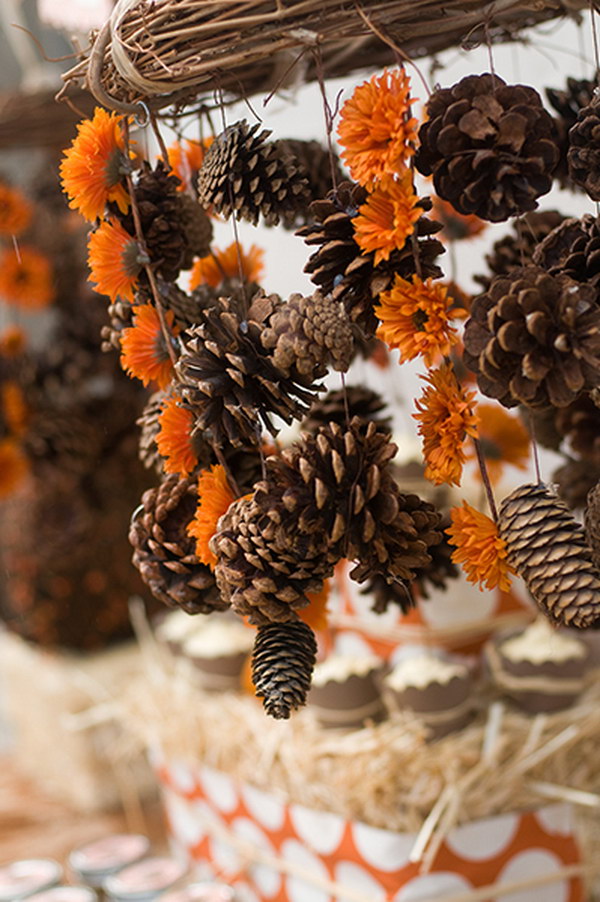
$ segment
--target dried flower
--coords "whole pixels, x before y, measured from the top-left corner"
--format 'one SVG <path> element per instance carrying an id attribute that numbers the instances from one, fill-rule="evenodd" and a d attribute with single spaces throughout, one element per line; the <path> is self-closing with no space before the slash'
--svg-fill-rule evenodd
<path id="1" fill-rule="evenodd" d="M 21 435 L 25 430 L 29 416 L 29 411 L 22 388 L 18 383 L 12 380 L 6 380 L 0 384 L 0 406 L 1 416 L 10 431 L 15 435 Z"/>
<path id="2" fill-rule="evenodd" d="M 129 163 L 125 151 L 121 125 L 123 117 L 96 107 L 93 119 L 86 119 L 78 125 L 78 134 L 66 151 L 60 166 L 61 184 L 69 199 L 69 206 L 79 211 L 84 218 L 92 222 L 103 216 L 108 202 L 116 203 L 122 214 L 127 211 L 130 201 L 123 180 L 123 174 Z"/>
<path id="3" fill-rule="evenodd" d="M 0 181 L 0 235 L 7 237 L 18 236 L 25 230 L 31 221 L 32 213 L 31 206 L 21 191 Z"/>
<path id="4" fill-rule="evenodd" d="M 18 249 L 11 247 L 4 249 L 0 255 L 0 295 L 7 303 L 23 309 L 41 309 L 47 307 L 54 298 L 53 273 L 50 261 L 45 255 L 31 247 L 24 245 L 19 245 Z"/>
<path id="5" fill-rule="evenodd" d="M 530 435 L 519 418 L 510 414 L 498 404 L 480 403 L 477 407 L 477 413 L 479 417 L 478 438 L 480 449 L 485 459 L 487 469 L 490 479 L 494 482 L 500 478 L 505 465 L 512 465 L 524 471 L 527 467 L 529 459 Z M 469 451 L 466 459 L 476 459 L 475 451 Z"/>
<path id="6" fill-rule="evenodd" d="M 190 410 L 182 406 L 181 397 L 173 395 L 164 403 L 162 411 L 158 417 L 160 427 L 156 437 L 156 443 L 159 453 L 164 460 L 164 470 L 168 473 L 177 473 L 184 477 L 192 472 L 197 463 L 197 459 L 194 451 L 192 439 L 193 416 Z"/>
<path id="7" fill-rule="evenodd" d="M 448 287 L 429 278 L 424 282 L 415 274 L 411 283 L 397 274 L 392 288 L 379 294 L 379 306 L 375 307 L 375 313 L 381 321 L 376 335 L 392 348 L 399 348 L 402 362 L 422 356 L 426 365 L 431 366 L 440 355 L 446 356 L 458 341 L 458 335 L 451 321 L 452 317 L 461 318 L 467 315 L 467 311 L 452 307 L 452 298 L 448 297 Z"/>
<path id="8" fill-rule="evenodd" d="M 459 486 L 466 457 L 463 448 L 463 443 L 467 435 L 477 436 L 478 418 L 474 409 L 476 392 L 467 392 L 459 385 L 450 365 L 444 364 L 421 378 L 429 384 L 424 390 L 420 400 L 415 401 L 418 413 L 412 415 L 419 424 L 418 430 L 423 439 L 423 454 L 426 462 L 425 477 L 435 484 L 447 483 Z"/>
<path id="9" fill-rule="evenodd" d="M 452 204 L 435 195 L 432 199 L 432 218 L 441 223 L 444 228 L 437 234 L 441 240 L 450 241 L 471 239 L 481 234 L 487 226 L 487 222 L 472 214 L 462 214 L 455 209 Z"/>
<path id="10" fill-rule="evenodd" d="M 200 142 L 191 140 L 177 141 L 167 148 L 168 163 L 172 171 L 179 179 L 181 184 L 177 188 L 181 191 L 189 190 L 202 164 L 207 150 L 214 139 L 212 136 Z"/>
<path id="11" fill-rule="evenodd" d="M 224 468 L 220 465 L 215 465 L 200 472 L 198 483 L 198 504 L 194 518 L 187 527 L 187 532 L 197 540 L 196 554 L 200 562 L 213 569 L 217 561 L 217 556 L 209 549 L 209 542 L 217 530 L 217 525 L 220 518 L 225 513 L 235 498 L 229 486 Z"/>
<path id="12" fill-rule="evenodd" d="M 499 587 L 502 592 L 510 591 L 510 582 L 509 573 L 514 572 L 508 563 L 506 543 L 500 536 L 496 525 L 492 519 L 470 506 L 467 502 L 463 501 L 462 507 L 455 507 L 450 510 L 452 525 L 446 531 L 450 538 L 450 543 L 458 547 L 452 555 L 452 561 L 461 565 L 466 574 L 468 581 L 475 584 L 480 583 L 480 590 Z"/>
<path id="13" fill-rule="evenodd" d="M 391 71 L 385 70 L 382 75 L 375 75 L 368 81 L 356 87 L 351 98 L 344 103 L 341 111 L 338 132 L 339 143 L 344 149 L 341 155 L 355 181 L 367 186 L 385 174 L 398 172 L 414 152 L 418 124 L 416 119 L 410 115 L 410 106 L 414 99 L 410 97 L 410 80 L 403 67 Z"/>
<path id="14" fill-rule="evenodd" d="M 128 233 L 117 220 L 109 220 L 101 223 L 90 235 L 88 242 L 88 263 L 90 270 L 89 281 L 93 283 L 96 291 L 107 296 L 114 302 L 118 298 L 133 302 L 136 283 L 142 267 L 139 246 L 135 238 Z"/>
<path id="15" fill-rule="evenodd" d="M 22 353 L 26 343 L 24 331 L 20 327 L 14 326 L 8 326 L 0 335 L 0 355 L 9 358 L 15 357 Z"/>
<path id="16" fill-rule="evenodd" d="M 234 242 L 222 251 L 215 248 L 211 254 L 196 260 L 191 272 L 190 283 L 190 291 L 203 284 L 216 287 L 226 280 L 243 278 L 245 282 L 259 282 L 264 270 L 264 251 L 256 245 L 252 244 L 246 253 L 238 243 Z"/>
<path id="17" fill-rule="evenodd" d="M 133 306 L 133 326 L 123 330 L 121 336 L 121 366 L 128 375 L 140 379 L 145 386 L 155 381 L 162 390 L 168 386 L 173 375 L 173 366 L 167 348 L 158 315 L 154 307 L 149 305 Z M 173 323 L 174 318 L 171 311 L 165 311 L 166 324 L 176 333 Z"/>
<path id="18" fill-rule="evenodd" d="M 6 497 L 12 493 L 26 477 L 29 471 L 29 463 L 18 442 L 14 438 L 11 437 L 0 440 L 0 498 Z"/>
<path id="19" fill-rule="evenodd" d="M 356 241 L 360 248 L 367 253 L 375 252 L 374 261 L 375 266 L 388 259 L 393 251 L 403 247 L 409 235 L 413 233 L 416 223 L 422 214 L 422 209 L 418 204 L 418 198 L 414 191 L 411 171 L 405 168 L 397 179 L 389 175 L 383 176 L 368 196 L 366 202 L 359 207 L 358 215 L 352 219 Z"/>

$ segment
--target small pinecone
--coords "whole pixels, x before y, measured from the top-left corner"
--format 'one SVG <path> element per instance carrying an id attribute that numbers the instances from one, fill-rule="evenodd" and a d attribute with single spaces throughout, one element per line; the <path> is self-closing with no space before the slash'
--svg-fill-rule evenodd
<path id="1" fill-rule="evenodd" d="M 78 412 L 72 409 L 65 411 L 47 406 L 33 415 L 28 422 L 27 431 L 22 440 L 23 450 L 37 469 L 49 467 L 71 474 L 83 474 L 88 472 L 102 452 L 102 427 L 91 420 L 84 408 Z"/>
<path id="2" fill-rule="evenodd" d="M 584 518 L 584 526 L 587 539 L 590 546 L 592 559 L 596 568 L 600 568 L 600 485 L 596 484 L 588 494 Z"/>
<path id="3" fill-rule="evenodd" d="M 141 506 L 133 515 L 129 533 L 129 540 L 134 549 L 133 561 L 143 580 L 157 599 L 171 607 L 180 607 L 189 614 L 206 613 L 227 608 L 228 604 L 221 597 L 210 569 L 198 561 L 195 552 L 195 541 L 187 532 L 187 527 L 194 516 L 197 502 L 197 481 L 195 477 L 181 478 L 176 475 L 168 475 L 158 487 L 150 489 L 143 494 Z"/>
<path id="4" fill-rule="evenodd" d="M 297 166 L 300 173 L 307 179 L 308 187 L 304 206 L 299 208 L 294 221 L 288 220 L 284 222 L 284 228 L 291 228 L 308 222 L 311 217 L 309 206 L 311 201 L 323 198 L 346 178 L 338 158 L 330 155 L 329 149 L 316 140 L 307 141 L 294 139 L 283 139 L 276 142 L 282 153 L 290 156 Z M 332 165 L 334 176 L 335 186 L 332 180 Z"/>
<path id="5" fill-rule="evenodd" d="M 369 336 L 375 334 L 379 321 L 373 311 L 373 305 L 380 292 L 388 288 L 397 274 L 408 280 L 419 271 L 423 279 L 440 277 L 443 273 L 435 261 L 446 250 L 441 242 L 433 236 L 442 228 L 441 224 L 424 216 L 415 225 L 415 235 L 408 238 L 403 248 L 392 252 L 388 261 L 374 265 L 374 253 L 363 253 L 354 239 L 353 218 L 358 214 L 358 208 L 367 198 L 366 189 L 351 182 L 343 182 L 324 199 L 315 201 L 310 206 L 312 221 L 297 232 L 307 245 L 317 245 L 318 249 L 310 257 L 304 269 L 322 291 L 343 302 L 348 315 Z M 425 213 L 431 208 L 431 202 L 425 198 L 419 202 Z M 415 260 L 415 251 L 418 255 L 418 266 Z"/>
<path id="6" fill-rule="evenodd" d="M 592 200 L 600 200 L 600 98 L 595 95 L 589 106 L 584 107 L 579 113 L 575 123 L 568 133 L 569 145 L 567 156 L 569 175 L 571 180 L 585 191 Z"/>
<path id="7" fill-rule="evenodd" d="M 256 636 L 252 656 L 252 679 L 257 695 L 263 699 L 263 705 L 267 714 L 277 719 L 288 719 L 292 711 L 297 709 L 305 704 L 316 659 L 317 646 L 315 637 L 310 627 L 302 622 L 274 624 L 259 627 Z"/>
<path id="8" fill-rule="evenodd" d="M 391 605 L 397 606 L 404 615 L 416 606 L 416 600 L 407 583 L 403 581 L 388 583 L 383 575 L 376 575 L 367 581 L 364 587 L 360 589 L 360 594 L 374 600 L 370 608 L 374 613 L 381 614 L 385 613 Z"/>
<path id="9" fill-rule="evenodd" d="M 553 173 L 560 158 L 553 118 L 543 107 L 540 96 L 533 88 L 522 85 L 509 85 L 493 74 L 467 76 L 451 88 L 438 89 L 431 95 L 427 104 L 427 118 L 419 130 L 420 146 L 415 158 L 417 168 L 424 176 L 432 175 L 436 192 L 463 214 L 475 214 L 486 220 L 497 222 L 537 208 L 537 198 L 551 190 Z"/>
<path id="10" fill-rule="evenodd" d="M 533 255 L 538 245 L 558 226 L 565 220 L 564 215 L 555 210 L 550 210 L 539 212 L 532 212 L 525 215 L 513 224 L 512 232 L 494 243 L 491 252 L 485 256 L 485 261 L 492 275 L 478 275 L 473 278 L 487 291 L 494 276 L 507 275 L 515 269 L 534 263 Z"/>
<path id="11" fill-rule="evenodd" d="M 378 416 L 386 409 L 386 404 L 378 393 L 362 386 L 352 385 L 340 390 L 333 390 L 315 401 L 311 407 L 306 418 L 302 422 L 300 431 L 315 434 L 320 428 L 330 423 L 335 423 L 341 427 L 345 427 L 351 420 L 357 417 L 366 424 L 372 421 L 377 427 L 378 431 L 391 432 L 391 416 Z"/>
<path id="12" fill-rule="evenodd" d="M 594 289 L 563 276 L 550 276 L 541 268 L 532 265 L 513 271 L 509 276 L 495 278 L 489 291 L 474 300 L 464 336 L 464 364 L 477 374 L 478 385 L 483 394 L 498 399 L 506 408 L 521 403 L 528 407 L 565 406 L 573 401 L 580 392 L 597 385 L 600 375 L 600 311 L 596 306 Z"/>
<path id="13" fill-rule="evenodd" d="M 592 626 L 600 616 L 600 575 L 594 565 L 583 527 L 573 519 L 566 505 L 544 484 L 528 484 L 519 487 L 503 500 L 499 513 L 498 527 L 500 536 L 506 543 L 509 563 L 523 579 L 541 610 L 552 620 L 566 626 L 585 628 Z"/>
<path id="14" fill-rule="evenodd" d="M 133 305 L 128 301 L 118 298 L 108 305 L 108 312 L 110 323 L 101 327 L 102 351 L 112 351 L 116 350 L 121 353 L 121 339 L 123 330 L 132 326 L 133 320 Z"/>
<path id="15" fill-rule="evenodd" d="M 566 219 L 547 235 L 535 250 L 532 262 L 554 275 L 563 273 L 576 281 L 591 285 L 596 289 L 598 302 L 600 302 L 600 220 L 586 213 L 581 219 L 573 218 Z"/>
<path id="16" fill-rule="evenodd" d="M 428 599 L 431 588 L 442 590 L 446 589 L 449 580 L 458 578 L 460 574 L 459 568 L 452 562 L 451 557 L 456 549 L 450 543 L 445 530 L 452 525 L 449 514 L 443 513 L 438 528 L 441 534 L 441 540 L 437 543 L 432 545 L 427 549 L 432 560 L 424 566 L 416 569 L 415 578 L 409 587 L 412 594 L 416 590 L 418 598 Z"/>
<path id="17" fill-rule="evenodd" d="M 294 417 L 301 417 L 314 396 L 308 381 L 286 377 L 272 362 L 260 342 L 261 326 L 251 319 L 242 319 L 231 299 L 220 298 L 213 307 L 202 311 L 198 325 L 191 327 L 181 339 L 181 353 L 176 366 L 180 393 L 196 417 L 196 426 L 214 446 L 255 444 L 260 422 L 273 434 L 277 434 L 271 418 L 275 414 L 289 424 Z"/>
<path id="18" fill-rule="evenodd" d="M 559 451 L 564 437 L 559 431 L 556 425 L 556 416 L 557 412 L 556 408 L 550 407 L 533 410 L 526 407 L 519 407 L 519 415 L 525 427 L 539 445 L 550 450 Z"/>
<path id="19" fill-rule="evenodd" d="M 178 192 L 180 222 L 185 236 L 186 244 L 186 250 L 182 264 L 182 269 L 191 269 L 194 257 L 205 257 L 209 252 L 213 237 L 213 227 L 212 222 L 206 212 L 194 198 L 183 192 Z"/>
<path id="20" fill-rule="evenodd" d="M 588 394 L 583 394 L 568 406 L 555 412 L 555 422 L 557 430 L 568 442 L 570 450 L 583 459 L 596 465 L 600 465 L 600 411 Z"/>
<path id="21" fill-rule="evenodd" d="M 598 74 L 594 80 L 567 78 L 566 89 L 545 89 L 546 96 L 550 104 L 558 115 L 554 120 L 558 135 L 558 141 L 560 152 L 560 159 L 555 173 L 555 177 L 563 188 L 568 188 L 572 189 L 576 187 L 569 177 L 567 156 L 569 148 L 569 131 L 575 124 L 581 110 L 591 104 L 597 84 Z"/>
<path id="22" fill-rule="evenodd" d="M 261 341 L 264 348 L 268 350 L 275 365 L 287 377 L 297 373 L 313 381 L 326 375 L 330 365 L 336 371 L 346 372 L 349 368 L 353 353 L 354 345 L 350 321 L 341 304 L 317 290 L 308 298 L 296 292 L 270 317 L 268 326 L 261 334 Z"/>
<path id="23" fill-rule="evenodd" d="M 578 460 L 569 458 L 563 465 L 556 469 L 552 475 L 552 481 L 555 485 L 557 494 L 567 505 L 571 510 L 584 509 L 588 494 L 600 480 L 600 467 L 592 464 L 588 461 Z"/>
<path id="24" fill-rule="evenodd" d="M 298 210 L 306 206 L 308 193 L 307 181 L 294 160 L 287 154 L 282 152 L 277 143 L 268 141 L 270 131 L 266 130 L 256 134 L 260 124 L 250 126 L 243 120 L 226 128 L 212 143 L 205 157 L 198 176 L 198 193 L 200 204 L 205 207 L 211 207 L 226 218 L 234 214 L 238 220 L 245 219 L 256 225 L 261 215 L 267 226 L 277 225 L 280 220 L 294 223 Z"/>
<path id="25" fill-rule="evenodd" d="M 140 417 L 135 422 L 140 428 L 139 451 L 139 458 L 146 469 L 153 469 L 160 475 L 163 471 L 163 460 L 158 451 L 156 443 L 156 437 L 160 428 L 158 418 L 163 408 L 164 403 L 168 396 L 166 391 L 160 390 L 151 395 L 146 404 Z"/>
<path id="26" fill-rule="evenodd" d="M 183 267 L 188 248 L 182 213 L 182 195 L 177 189 L 178 179 L 166 170 L 163 161 L 160 159 L 153 170 L 148 163 L 144 163 L 135 188 L 135 193 L 145 242 L 152 265 L 166 281 L 175 281 Z M 131 212 L 125 219 L 126 228 L 131 234 L 135 234 Z"/>

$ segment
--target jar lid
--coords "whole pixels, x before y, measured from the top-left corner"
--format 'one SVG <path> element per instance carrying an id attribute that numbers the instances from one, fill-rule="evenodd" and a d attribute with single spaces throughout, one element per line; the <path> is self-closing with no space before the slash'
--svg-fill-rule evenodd
<path id="1" fill-rule="evenodd" d="M 187 867 L 176 859 L 168 857 L 151 857 L 136 863 L 107 878 L 102 886 L 107 895 L 118 902 L 145 902 L 156 898 L 170 888 L 186 874 Z"/>
<path id="2" fill-rule="evenodd" d="M 54 886 L 59 882 L 62 876 L 62 869 L 59 863 L 50 859 L 25 859 L 8 863 L 0 868 L 0 902 L 16 902 L 44 889 Z"/>
<path id="3" fill-rule="evenodd" d="M 101 885 L 108 876 L 140 860 L 149 851 L 150 841 L 146 836 L 139 834 L 113 834 L 85 844 L 73 850 L 69 857 L 69 867 L 87 883 L 96 886 Z"/>
<path id="4" fill-rule="evenodd" d="M 166 894 L 160 898 L 160 902 L 235 902 L 235 893 L 232 887 L 219 883 L 213 883 L 203 882 L 190 885 L 181 890 Z"/>
<path id="5" fill-rule="evenodd" d="M 69 885 L 71 886 L 57 886 L 27 898 L 27 902 L 97 902 L 97 894 L 91 889 L 87 887 Z"/>

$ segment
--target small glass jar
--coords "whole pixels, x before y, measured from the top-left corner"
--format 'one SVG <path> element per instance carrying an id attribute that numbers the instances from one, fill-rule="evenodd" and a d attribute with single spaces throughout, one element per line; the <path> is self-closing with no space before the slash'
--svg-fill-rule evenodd
<path id="1" fill-rule="evenodd" d="M 108 899 L 114 902 L 150 902 L 163 894 L 168 890 L 183 886 L 183 880 L 187 873 L 187 866 L 172 857 L 150 857 L 130 866 L 107 878 L 103 885 L 103 889 Z"/>
<path id="2" fill-rule="evenodd" d="M 160 902 L 236 902 L 236 896 L 233 888 L 224 884 L 203 882 L 189 885 L 183 889 L 175 892 L 170 892 L 165 895 L 160 897 Z"/>
<path id="3" fill-rule="evenodd" d="M 56 861 L 49 859 L 25 859 L 12 862 L 0 868 L 0 902 L 18 902 L 44 890 L 57 885 L 61 880 L 63 873 L 61 865 Z"/>
<path id="4" fill-rule="evenodd" d="M 28 898 L 27 902 L 97 902 L 98 898 L 97 893 L 89 887 L 71 885 L 69 886 L 58 886 L 36 894 Z"/>
<path id="5" fill-rule="evenodd" d="M 150 842 L 146 836 L 139 834 L 113 834 L 98 840 L 90 842 L 73 850 L 68 859 L 69 867 L 82 883 L 89 887 L 100 888 L 108 877 L 140 860 L 149 852 Z"/>

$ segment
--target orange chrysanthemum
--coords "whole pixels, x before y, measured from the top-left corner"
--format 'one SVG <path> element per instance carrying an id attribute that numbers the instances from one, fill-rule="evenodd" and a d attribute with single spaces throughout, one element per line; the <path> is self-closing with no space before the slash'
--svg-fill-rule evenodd
<path id="1" fill-rule="evenodd" d="M 25 333 L 20 327 L 14 326 L 8 326 L 0 335 L 0 355 L 9 358 L 15 357 L 22 353 L 25 346 Z"/>
<path id="2" fill-rule="evenodd" d="M 4 250 L 0 255 L 0 295 L 7 303 L 23 309 L 41 309 L 47 307 L 54 298 L 53 270 L 49 259 L 39 251 L 29 246 L 21 245 L 16 249 L 11 247 Z"/>
<path id="3" fill-rule="evenodd" d="M 510 414 L 499 404 L 481 403 L 476 407 L 479 418 L 478 438 L 480 449 L 485 459 L 487 471 L 493 483 L 499 479 L 505 465 L 511 465 L 523 470 L 528 466 L 530 443 L 530 435 L 519 418 Z M 474 450 L 467 454 L 467 459 L 476 459 L 476 454 Z"/>
<path id="4" fill-rule="evenodd" d="M 398 179 L 388 175 L 382 177 L 359 210 L 357 216 L 352 220 L 355 234 L 355 239 L 360 248 L 367 253 L 375 252 L 374 262 L 377 266 L 381 261 L 388 260 L 393 250 L 402 248 L 414 230 L 415 224 L 422 214 L 422 208 L 418 206 L 418 198 L 414 191 L 411 170 L 405 169 Z"/>
<path id="5" fill-rule="evenodd" d="M 6 497 L 13 492 L 27 475 L 29 471 L 29 466 L 28 461 L 19 444 L 15 439 L 10 437 L 0 440 L 0 498 Z"/>
<path id="6" fill-rule="evenodd" d="M 173 395 L 166 401 L 158 418 L 160 427 L 156 437 L 156 442 L 159 453 L 164 460 L 164 470 L 168 473 L 176 473 L 182 476 L 187 476 L 193 470 L 197 463 L 197 458 L 194 452 L 192 438 L 193 416 L 190 410 L 182 406 L 180 396 Z"/>
<path id="7" fill-rule="evenodd" d="M 174 175 L 178 177 L 181 184 L 177 188 L 181 191 L 188 190 L 191 186 L 194 178 L 202 164 L 207 150 L 215 138 L 210 137 L 199 142 L 191 140 L 177 141 L 167 148 L 168 163 Z"/>
<path id="8" fill-rule="evenodd" d="M 0 405 L 1 419 L 3 419 L 9 431 L 16 435 L 21 435 L 25 430 L 29 416 L 29 412 L 25 399 L 23 391 L 18 383 L 12 380 L 7 380 L 0 385 Z"/>
<path id="9" fill-rule="evenodd" d="M 215 465 L 200 472 L 198 483 L 198 504 L 194 518 L 187 527 L 188 534 L 196 539 L 196 554 L 200 562 L 213 569 L 218 560 L 209 547 L 209 542 L 217 530 L 217 525 L 220 518 L 227 510 L 235 498 L 229 486 L 223 465 Z"/>
<path id="10" fill-rule="evenodd" d="M 64 154 L 60 167 L 61 182 L 63 190 L 69 198 L 69 206 L 79 211 L 84 218 L 92 222 L 103 216 L 107 203 L 114 202 L 122 213 L 127 211 L 130 202 L 123 180 L 123 172 L 128 163 L 121 127 L 123 117 L 96 107 L 93 119 L 86 119 L 78 125 L 78 134 Z"/>
<path id="11" fill-rule="evenodd" d="M 458 383 L 450 365 L 444 364 L 421 378 L 429 384 L 424 390 L 420 400 L 415 401 L 418 413 L 412 415 L 419 424 L 418 430 L 423 439 L 423 454 L 426 462 L 425 477 L 437 485 L 444 483 L 459 485 L 466 457 L 463 448 L 463 444 L 467 435 L 477 436 L 478 418 L 475 412 L 475 392 L 466 392 Z"/>
<path id="12" fill-rule="evenodd" d="M 437 235 L 441 240 L 450 241 L 470 239 L 480 235 L 486 227 L 487 223 L 473 214 L 465 215 L 460 213 L 447 201 L 434 195 L 433 199 L 432 218 L 441 223 L 443 228 Z"/>
<path id="13" fill-rule="evenodd" d="M 385 174 L 398 172 L 414 152 L 418 125 L 417 120 L 410 115 L 410 107 L 413 100 L 410 96 L 410 80 L 403 67 L 374 77 L 355 88 L 351 98 L 345 102 L 341 110 L 338 132 L 339 142 L 344 149 L 341 155 L 354 179 L 364 185 L 368 185 Z"/>
<path id="14" fill-rule="evenodd" d="M 480 590 L 499 587 L 501 591 L 508 592 L 510 588 L 510 580 L 509 573 L 514 572 L 508 563 L 506 543 L 499 535 L 496 524 L 487 516 L 472 507 L 464 500 L 462 507 L 455 507 L 450 510 L 452 524 L 446 531 L 450 538 L 450 543 L 458 547 L 452 555 L 452 561 L 461 565 L 466 574 L 468 581 L 475 584 L 479 583 Z"/>
<path id="15" fill-rule="evenodd" d="M 448 295 L 448 287 L 441 283 L 434 283 L 430 277 L 424 283 L 417 275 L 413 276 L 412 283 L 396 275 L 393 287 L 379 295 L 379 306 L 375 307 L 375 313 L 381 321 L 376 335 L 392 348 L 400 349 L 402 362 L 422 356 L 426 365 L 431 366 L 440 355 L 445 356 L 458 341 L 458 334 L 452 324 L 452 318 L 466 317 L 466 311 L 456 308 L 452 309 L 452 300 Z"/>
<path id="16" fill-rule="evenodd" d="M 128 375 L 140 379 L 145 386 L 155 381 L 160 389 L 165 389 L 169 384 L 173 375 L 173 365 L 167 349 L 158 314 L 153 306 L 149 305 L 133 306 L 133 325 L 123 330 L 121 337 L 121 366 Z M 167 325 L 172 329 L 174 316 L 171 311 L 165 313 Z"/>
<path id="17" fill-rule="evenodd" d="M 217 287 L 224 281 L 228 279 L 239 279 L 241 274 L 246 282 L 260 282 L 264 269 L 264 251 L 256 245 L 252 244 L 247 252 L 234 242 L 223 250 L 214 249 L 212 254 L 203 257 L 196 260 L 192 269 L 190 279 L 190 291 L 202 284 Z"/>
<path id="18" fill-rule="evenodd" d="M 89 281 L 93 283 L 95 289 L 98 293 L 106 295 L 113 301 L 119 298 L 133 302 L 137 279 L 142 268 L 138 242 L 122 226 L 117 220 L 104 221 L 90 234 L 88 242 L 88 263 L 90 270 Z"/>
<path id="19" fill-rule="evenodd" d="M 26 229 L 31 220 L 32 210 L 31 206 L 23 194 L 17 189 L 12 187 L 5 183 L 0 183 L 0 235 L 5 237 L 18 236 Z"/>

